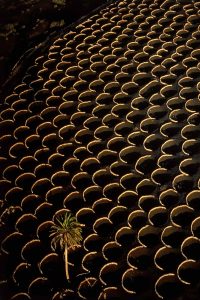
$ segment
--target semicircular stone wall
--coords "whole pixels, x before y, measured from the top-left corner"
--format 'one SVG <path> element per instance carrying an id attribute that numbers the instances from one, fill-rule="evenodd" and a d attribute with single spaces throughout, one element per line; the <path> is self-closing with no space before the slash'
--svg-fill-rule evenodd
<path id="1" fill-rule="evenodd" d="M 6 300 L 37 300 L 80 299 L 95 300 L 112 299 L 151 300 L 155 299 L 197 300 L 200 292 L 200 130 L 200 83 L 200 27 L 200 1 L 123 0 L 115 2 L 102 9 L 53 42 L 44 56 L 38 57 L 28 69 L 21 82 L 0 105 L 0 187 L 1 213 L 0 292 Z M 69 254 L 71 281 L 67 283 L 65 277 L 63 257 L 59 249 L 52 251 L 49 235 L 52 224 L 59 215 L 70 210 L 77 216 L 78 221 L 86 225 L 83 231 L 83 246 Z"/>

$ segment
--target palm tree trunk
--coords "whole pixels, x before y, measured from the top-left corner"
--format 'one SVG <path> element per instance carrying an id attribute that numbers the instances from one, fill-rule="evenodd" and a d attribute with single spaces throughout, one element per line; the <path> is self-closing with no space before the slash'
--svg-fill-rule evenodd
<path id="1" fill-rule="evenodd" d="M 69 281 L 69 276 L 68 261 L 68 247 L 66 242 L 65 244 L 64 258 L 65 260 L 65 271 L 67 280 Z"/>

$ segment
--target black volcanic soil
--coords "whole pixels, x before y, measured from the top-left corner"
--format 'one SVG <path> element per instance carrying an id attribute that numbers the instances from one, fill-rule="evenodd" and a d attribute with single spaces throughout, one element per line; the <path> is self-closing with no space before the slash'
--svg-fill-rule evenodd
<path id="1" fill-rule="evenodd" d="M 0 22 L 1 26 L 0 31 L 0 81 L 0 94 L 6 90 L 8 90 L 8 82 L 11 81 L 13 85 L 14 77 L 20 68 L 26 69 L 27 65 L 26 61 L 29 61 L 32 56 L 34 57 L 35 47 L 42 43 L 50 36 L 54 34 L 55 35 L 63 28 L 82 17 L 106 2 L 105 0 L 97 0 L 93 1 L 87 0 L 78 0 L 74 1 L 70 0 L 20 0 L 2 0 L 0 3 Z M 19 63 L 18 60 L 22 57 Z"/>
<path id="2" fill-rule="evenodd" d="M 2 102 L 0 114 L 0 201 L 1 205 L 0 230 L 0 293 L 2 300 L 78 300 L 82 299 L 93 300 L 198 300 L 200 292 L 200 85 L 200 1 L 172 0 L 123 0 L 108 4 L 75 25 L 65 30 L 36 52 L 36 58 L 29 63 L 20 81 Z M 56 217 L 70 210 L 81 224 L 85 224 L 83 232 L 83 246 L 69 253 L 71 281 L 66 283 L 63 258 L 60 249 L 52 249 L 49 234 Z"/>

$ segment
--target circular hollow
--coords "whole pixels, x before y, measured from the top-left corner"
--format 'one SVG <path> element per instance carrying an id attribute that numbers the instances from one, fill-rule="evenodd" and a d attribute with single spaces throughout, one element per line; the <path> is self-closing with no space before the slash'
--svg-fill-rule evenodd
<path id="1" fill-rule="evenodd" d="M 51 181 L 54 186 L 61 186 L 65 187 L 69 185 L 70 183 L 70 176 L 68 172 L 63 171 L 59 171 L 59 172 L 54 173 L 51 178 Z"/>
<path id="2" fill-rule="evenodd" d="M 200 209 L 199 196 L 200 198 L 200 191 L 198 190 L 194 190 L 190 192 L 186 197 L 186 201 L 187 205 L 196 211 L 199 211 Z"/>
<path id="3" fill-rule="evenodd" d="M 94 133 L 94 137 L 103 141 L 105 141 L 109 139 L 113 134 L 113 129 L 108 127 L 109 126 L 101 126 L 97 128 Z"/>
<path id="4" fill-rule="evenodd" d="M 109 213 L 110 211 L 113 207 L 113 205 L 112 200 L 105 198 L 101 198 L 97 200 L 93 203 L 92 208 L 94 210 L 95 214 L 99 216 L 99 217 L 102 216 L 102 217 Z"/>
<path id="5" fill-rule="evenodd" d="M 200 114 L 198 113 L 193 113 L 193 114 L 189 116 L 187 120 L 189 124 L 199 125 L 200 123 Z"/>
<path id="6" fill-rule="evenodd" d="M 105 142 L 100 140 L 96 140 L 96 139 L 92 141 L 87 145 L 88 152 L 94 154 L 98 154 L 101 150 L 105 149 Z"/>
<path id="7" fill-rule="evenodd" d="M 161 270 L 167 272 L 172 272 L 177 269 L 183 258 L 182 257 L 181 253 L 175 249 L 168 247 L 165 246 L 165 247 L 160 248 L 156 253 L 154 257 L 154 262 L 157 267 Z"/>
<path id="8" fill-rule="evenodd" d="M 130 172 L 131 170 L 131 166 L 123 162 L 119 161 L 114 161 L 116 162 L 113 162 L 110 166 L 111 173 L 116 176 L 122 176 Z"/>
<path id="9" fill-rule="evenodd" d="M 102 190 L 99 186 L 95 185 L 93 185 L 84 190 L 83 195 L 84 202 L 85 201 L 89 204 L 95 203 L 94 202 L 102 197 Z"/>
<path id="10" fill-rule="evenodd" d="M 53 172 L 52 167 L 50 164 L 46 163 L 42 163 L 38 165 L 37 165 L 34 170 L 34 173 L 36 177 L 38 180 L 34 183 L 37 185 L 37 181 L 39 182 L 39 180 L 43 181 L 48 180 L 46 181 L 51 181 L 48 179 L 47 178 L 51 176 L 52 172 Z M 32 185 L 32 189 L 33 191 L 33 187 Z M 22 159 L 21 162 L 23 162 Z M 44 186 L 45 184 L 45 182 L 44 182 Z M 48 152 L 47 153 L 48 155 Z"/>
<path id="11" fill-rule="evenodd" d="M 113 226 L 110 220 L 106 217 L 102 217 L 98 219 L 97 219 L 94 224 L 93 226 L 93 230 L 98 234 L 100 235 L 98 236 L 103 236 L 103 235 L 105 231 L 105 229 L 108 235 L 112 232 L 113 228 Z"/>
<path id="12" fill-rule="evenodd" d="M 112 95 L 111 97 L 110 93 L 106 92 L 108 93 L 103 93 L 99 94 L 95 100 L 96 103 L 100 105 L 105 105 L 109 103 L 112 103 Z"/>
<path id="13" fill-rule="evenodd" d="M 11 165 L 7 167 L 6 167 L 3 172 L 3 178 L 8 181 L 13 181 L 11 182 L 15 181 L 16 177 L 18 177 L 19 176 L 21 172 L 18 166 L 16 165 Z"/>
<path id="14" fill-rule="evenodd" d="M 3 240 L 1 243 L 1 249 L 4 253 L 9 254 L 9 253 L 11 254 L 15 252 L 16 253 L 20 253 L 22 247 L 23 247 L 25 242 L 23 234 L 18 232 L 14 232 L 10 234 L 5 238 Z"/>
<path id="15" fill-rule="evenodd" d="M 150 225 L 146 225 L 139 230 L 138 235 L 138 239 L 141 244 L 147 247 L 151 247 L 150 248 L 154 247 L 160 243 L 160 229 L 152 226 Z"/>
<path id="16" fill-rule="evenodd" d="M 178 204 L 179 200 L 179 196 L 178 192 L 173 189 L 167 189 L 167 190 L 162 192 L 159 197 L 159 201 L 161 204 L 162 205 L 166 207 L 167 208 L 173 207 L 174 206 Z"/>
<path id="17" fill-rule="evenodd" d="M 145 132 L 150 134 L 154 132 L 158 127 L 159 125 L 158 126 L 158 122 L 157 120 L 152 118 L 148 118 L 144 119 L 145 116 L 142 116 L 140 124 L 140 128 L 142 132 Z"/>
<path id="18" fill-rule="evenodd" d="M 64 200 L 66 196 L 66 192 L 65 188 L 61 187 L 54 187 L 52 188 L 47 192 L 45 197 L 47 202 L 51 204 L 55 205 L 55 207 L 60 208 L 63 203 Z"/>
<path id="19" fill-rule="evenodd" d="M 39 269 L 42 274 L 50 280 L 55 280 L 55 284 L 57 285 L 59 281 L 62 282 L 63 282 L 64 274 L 64 266 L 62 265 L 62 261 L 56 253 L 50 253 L 44 256 L 43 257 L 39 264 Z M 57 277 L 54 277 L 55 276 Z"/>
<path id="20" fill-rule="evenodd" d="M 151 177 L 152 181 L 156 183 L 156 184 L 163 185 L 168 183 L 169 182 L 170 182 L 172 176 L 170 171 L 164 168 L 159 168 L 155 170 L 154 170 L 151 175 Z"/>
<path id="21" fill-rule="evenodd" d="M 124 223 L 126 221 L 128 214 L 127 208 L 123 206 L 115 206 L 115 207 L 111 209 L 108 215 L 109 220 L 114 224 L 115 224 L 119 225 L 117 224 Z"/>
<path id="22" fill-rule="evenodd" d="M 73 158 L 71 157 L 65 161 L 63 165 L 63 169 L 67 172 L 71 173 L 72 174 L 78 173 L 80 169 L 80 162 L 78 158 Z"/>
<path id="23" fill-rule="evenodd" d="M 147 218 L 146 213 L 142 210 L 135 210 L 129 214 L 128 219 L 128 225 L 134 230 L 138 230 L 143 227 L 146 223 L 147 222 Z"/>
<path id="24" fill-rule="evenodd" d="M 127 121 L 122 121 L 124 122 L 120 122 L 118 125 L 117 123 L 114 129 L 116 135 L 122 136 L 124 137 L 128 135 L 132 132 L 133 128 L 133 124 L 132 123 Z"/>
<path id="25" fill-rule="evenodd" d="M 21 126 L 15 129 L 13 134 L 16 140 L 17 139 L 18 141 L 22 141 L 28 137 L 31 133 L 31 131 L 29 127 L 27 126 Z"/>
<path id="26" fill-rule="evenodd" d="M 147 150 L 154 151 L 155 151 L 160 148 L 163 143 L 163 137 L 159 134 L 151 134 L 151 135 L 145 138 L 144 142 L 144 146 Z"/>
<path id="27" fill-rule="evenodd" d="M 188 112 L 184 109 L 178 109 L 173 111 L 172 111 L 169 116 L 169 118 L 171 121 L 180 122 L 185 121 L 185 120 L 188 116 Z"/>
<path id="28" fill-rule="evenodd" d="M 114 177 L 108 169 L 101 169 L 97 171 L 93 174 L 92 179 L 93 183 L 97 185 L 98 185 L 103 188 L 104 187 L 106 187 L 109 183 L 113 181 L 113 177 Z"/>
<path id="29" fill-rule="evenodd" d="M 198 127 L 192 124 L 188 124 L 190 125 L 187 125 L 184 127 L 183 128 L 181 131 L 181 135 L 186 139 L 199 139 L 200 135 L 200 131 Z"/>
<path id="30" fill-rule="evenodd" d="M 101 121 L 96 117 L 90 117 L 86 119 L 83 124 L 85 128 L 88 128 L 90 130 L 95 131 L 95 129 L 97 129 L 100 125 L 101 127 Z"/>
<path id="31" fill-rule="evenodd" d="M 8 206 L 20 206 L 22 200 L 25 195 L 25 193 L 23 189 L 18 187 L 14 187 L 10 188 L 10 187 L 8 184 L 9 190 L 6 192 L 5 190 L 5 201 L 6 201 Z M 0 181 L 0 185 L 2 189 L 3 190 L 4 186 L 4 181 Z M 7 187 L 7 180 L 6 182 L 5 181 Z M 3 191 L 2 191 L 1 192 L 3 195 Z"/>
<path id="32" fill-rule="evenodd" d="M 172 184 L 175 189 L 180 193 L 186 192 L 190 192 L 193 188 L 194 182 L 193 177 L 187 176 L 189 175 L 182 174 L 177 176 L 176 176 L 173 181 Z"/>
<path id="33" fill-rule="evenodd" d="M 143 246 L 138 246 L 131 250 L 130 250 L 127 256 L 127 261 L 128 265 L 132 268 L 136 268 L 139 270 L 145 270 L 152 266 L 153 261 L 151 252 L 147 247 Z"/>
<path id="34" fill-rule="evenodd" d="M 93 132 L 88 129 L 82 129 L 80 130 L 76 133 L 74 137 L 76 142 L 76 143 L 86 145 L 91 141 L 93 140 L 94 136 L 93 137 Z M 84 119 L 85 121 L 85 116 Z"/>
<path id="35" fill-rule="evenodd" d="M 24 212 L 28 213 L 32 213 L 30 212 L 35 211 L 40 204 L 44 202 L 43 201 L 41 197 L 35 194 L 30 194 L 26 196 L 22 199 L 21 204 L 21 206 Z"/>
<path id="36" fill-rule="evenodd" d="M 179 168 L 181 172 L 186 174 L 187 175 L 193 176 L 195 173 L 196 175 L 199 169 L 200 165 L 197 159 L 193 158 L 187 158 L 189 159 L 185 159 L 180 163 Z"/>
<path id="37" fill-rule="evenodd" d="M 32 297 L 39 294 L 40 295 L 45 297 L 45 296 L 48 292 L 49 294 L 50 286 L 48 282 L 48 279 L 44 277 L 39 277 L 35 279 L 31 282 L 31 283 L 28 288 L 28 292 L 31 297 Z"/>
<path id="38" fill-rule="evenodd" d="M 123 92 L 118 92 L 120 93 L 116 93 L 113 98 L 113 102 L 117 104 L 125 104 L 129 105 L 130 102 L 131 104 L 131 97 L 127 95 L 127 94 Z M 120 80 L 122 80 L 122 78 L 124 78 L 125 77 L 120 77 L 121 78 Z M 117 80 L 117 76 L 116 74 L 116 78 Z M 119 79 L 118 77 L 118 82 L 119 80 Z"/>
<path id="39" fill-rule="evenodd" d="M 78 295 L 83 299 L 97 299 L 98 296 L 100 292 L 100 284 L 98 280 L 94 277 L 91 277 L 87 278 L 80 283 L 78 290 Z"/>
<path id="40" fill-rule="evenodd" d="M 169 170 L 170 169 L 177 167 L 177 166 L 181 160 L 181 158 L 179 158 L 171 154 L 165 154 L 160 156 L 157 163 L 160 168 L 164 168 Z"/>
<path id="41" fill-rule="evenodd" d="M 179 297 L 183 290 L 183 286 L 179 280 L 178 279 L 176 275 L 172 273 L 168 273 L 161 276 L 157 281 L 155 285 L 155 290 L 158 297 L 163 299 L 166 298 L 171 299 L 175 298 L 176 299 Z"/>
<path id="42" fill-rule="evenodd" d="M 83 112 L 77 112 L 73 113 L 73 114 L 70 119 L 70 123 L 74 124 L 73 125 L 78 127 L 78 126 L 82 125 L 87 118 L 86 114 Z"/>
<path id="43" fill-rule="evenodd" d="M 100 279 L 103 284 L 112 285 L 110 286 L 115 285 L 120 282 L 120 277 L 121 273 L 118 265 L 116 262 L 111 262 L 106 264 L 101 268 L 99 276 Z"/>
<path id="44" fill-rule="evenodd" d="M 125 271 L 122 277 L 122 286 L 125 291 L 132 294 L 142 294 L 144 291 L 144 285 L 147 290 L 149 285 L 149 280 L 147 276 L 147 274 L 145 274 L 145 272 L 135 269 L 137 268 L 132 268 Z"/>
<path id="45" fill-rule="evenodd" d="M 83 244 L 84 247 L 87 251 L 94 252 L 98 251 L 99 247 L 103 247 L 104 243 L 104 241 L 101 237 L 100 238 L 98 234 L 94 233 L 89 235 L 84 239 Z"/>
<path id="46" fill-rule="evenodd" d="M 56 225 L 51 221 L 45 221 L 41 223 L 38 227 L 36 233 L 37 237 L 42 241 L 48 241 L 49 243 L 49 234 L 50 236 L 52 226 Z"/>
<path id="47" fill-rule="evenodd" d="M 151 180 L 147 179 L 144 179 L 138 183 L 136 187 L 136 189 L 137 193 L 141 196 L 145 195 L 149 195 L 153 194 L 153 193 L 156 188 L 156 186 Z"/>
<path id="48" fill-rule="evenodd" d="M 161 149 L 162 153 L 167 154 L 172 154 L 172 155 L 177 153 L 181 151 L 181 143 L 175 139 L 170 139 L 168 140 L 162 144 L 162 145 Z"/>
<path id="49" fill-rule="evenodd" d="M 198 238 L 196 237 L 191 236 L 187 238 L 183 241 L 183 242 L 181 246 L 181 251 L 183 255 L 186 259 L 192 259 L 196 261 L 198 261 L 200 258 L 200 242 Z"/>
<path id="50" fill-rule="evenodd" d="M 124 137 L 113 137 L 113 138 L 109 140 L 107 145 L 110 150 L 115 151 L 121 151 L 126 145 L 126 143 Z"/>
<path id="51" fill-rule="evenodd" d="M 83 198 L 80 192 L 76 191 L 70 193 L 64 198 L 63 203 L 65 208 L 70 210 L 71 211 L 75 212 L 79 210 L 83 205 L 84 204 L 83 199 Z"/>
<path id="52" fill-rule="evenodd" d="M 90 208 L 81 208 L 76 214 L 77 219 L 80 223 L 85 225 L 88 226 L 94 223 L 95 219 L 95 212 Z"/>
<path id="53" fill-rule="evenodd" d="M 149 117 L 157 119 L 162 119 L 167 113 L 168 112 L 166 107 L 165 107 L 158 105 L 153 105 L 155 106 L 151 106 L 148 110 L 147 113 Z"/>
<path id="54" fill-rule="evenodd" d="M 27 148 L 22 142 L 18 142 L 16 143 L 10 147 L 9 152 L 9 156 L 12 158 L 21 158 L 27 154 Z"/>
<path id="55" fill-rule="evenodd" d="M 139 131 L 136 131 L 128 135 L 128 142 L 132 145 L 140 146 L 144 144 L 143 143 L 145 139 L 145 134 Z"/>
<path id="56" fill-rule="evenodd" d="M 139 198 L 138 205 L 143 211 L 148 213 L 151 209 L 157 206 L 158 206 L 158 201 L 154 196 L 148 195 L 144 195 L 146 196 L 142 196 Z"/>
<path id="57" fill-rule="evenodd" d="M 168 122 L 164 124 L 163 124 L 160 129 L 161 134 L 167 137 L 172 138 L 177 135 L 180 131 L 181 127 L 181 125 L 177 123 Z"/>
<path id="58" fill-rule="evenodd" d="M 119 183 L 111 183 L 109 184 L 108 184 L 104 187 L 103 192 L 104 196 L 108 198 L 114 200 L 112 201 L 116 201 L 116 200 L 118 197 L 124 190 Z"/>
<path id="59" fill-rule="evenodd" d="M 151 209 L 148 214 L 148 219 L 151 225 L 155 226 L 156 227 L 161 227 L 165 225 L 167 223 L 168 219 L 168 211 L 165 207 L 161 206 L 158 206 Z"/>
<path id="60" fill-rule="evenodd" d="M 89 102 L 83 102 L 78 104 L 78 110 L 86 114 L 85 118 L 83 115 L 83 120 L 85 120 L 88 113 L 90 114 L 95 110 L 94 106 L 95 108 L 95 103 L 91 101 L 87 101 Z"/>
<path id="61" fill-rule="evenodd" d="M 50 180 L 46 178 L 41 178 L 43 179 L 39 179 L 32 185 L 31 190 L 31 192 L 41 197 L 45 197 L 46 193 L 52 188 L 52 185 Z M 45 168 L 41 168 L 40 170 L 45 170 L 43 171 L 47 170 Z"/>
<path id="62" fill-rule="evenodd" d="M 89 173 L 83 172 L 81 172 L 73 176 L 72 180 L 71 181 L 72 186 L 77 189 L 83 190 L 88 187 L 92 185 L 92 183 L 91 176 L 87 174 Z"/>
<path id="63" fill-rule="evenodd" d="M 122 249 L 121 245 L 115 242 L 109 242 L 105 244 L 102 249 L 102 253 L 104 257 L 107 261 L 119 261 L 117 260 L 121 259 L 123 253 L 123 249 Z"/>
<path id="64" fill-rule="evenodd" d="M 181 281 L 182 282 L 186 284 L 196 284 L 199 282 L 200 274 L 200 263 L 194 260 L 190 259 L 183 261 L 179 266 L 177 271 L 178 277 Z"/>
<path id="65" fill-rule="evenodd" d="M 198 154 L 200 149 L 200 142 L 198 140 L 192 139 L 188 139 L 190 140 L 186 140 L 183 144 L 182 147 L 182 151 L 186 154 L 193 155 Z"/>
<path id="66" fill-rule="evenodd" d="M 121 150 L 119 155 L 122 161 L 129 164 L 134 164 L 140 156 L 141 155 L 140 153 L 140 149 L 137 148 L 139 147 L 133 146 L 129 146 Z"/>
<path id="67" fill-rule="evenodd" d="M 42 245 L 41 241 L 38 239 L 34 239 L 25 244 L 21 251 L 21 257 L 29 263 L 31 264 L 35 264 L 39 262 L 42 257 L 43 257 L 45 253 L 44 248 Z"/>
<path id="68" fill-rule="evenodd" d="M 53 133 L 51 134 L 49 134 L 45 136 L 42 140 L 42 146 L 45 147 L 46 147 L 52 150 L 56 148 L 59 144 L 61 141 L 61 139 L 57 134 Z"/>
<path id="69" fill-rule="evenodd" d="M 129 227 L 122 227 L 116 232 L 115 236 L 115 240 L 116 242 L 124 247 L 125 245 L 125 247 L 129 245 L 129 246 L 134 244 L 135 240 L 135 234 L 133 230 Z"/>
<path id="70" fill-rule="evenodd" d="M 33 234 L 34 231 L 35 233 L 38 223 L 37 218 L 32 214 L 24 214 L 18 219 L 15 225 L 16 231 L 17 229 L 20 233 L 27 234 Z"/>
<path id="71" fill-rule="evenodd" d="M 155 159 L 151 156 L 153 155 L 145 155 L 141 157 L 137 160 L 137 161 L 135 165 L 135 167 L 136 171 L 140 173 L 141 174 L 151 173 L 156 167 Z"/>
<path id="72" fill-rule="evenodd" d="M 110 165 L 117 160 L 117 152 L 115 151 L 110 150 L 106 149 L 104 150 L 103 150 L 99 153 L 97 157 L 99 161 L 102 164 L 100 165 L 106 166 Z"/>
<path id="73" fill-rule="evenodd" d="M 83 161 L 80 167 L 81 170 L 88 173 L 92 175 L 95 171 L 96 172 L 99 168 L 100 163 L 98 159 L 94 158 L 90 157 L 92 158 L 88 158 Z"/>
<path id="74" fill-rule="evenodd" d="M 99 275 L 99 272 L 103 265 L 104 265 L 105 261 L 103 258 L 101 253 L 99 252 L 94 251 L 86 254 L 85 255 L 82 260 L 82 268 L 88 272 L 97 276 Z M 93 268 L 94 264 L 95 266 L 95 271 Z"/>
<path id="75" fill-rule="evenodd" d="M 124 206 L 128 208 L 132 208 L 137 206 L 138 201 L 138 197 L 137 193 L 136 193 L 133 191 L 127 191 L 129 190 L 122 192 L 118 197 L 118 202 L 119 204 Z"/>
<path id="76" fill-rule="evenodd" d="M 125 189 L 132 190 L 134 191 L 136 186 L 137 186 L 137 185 L 141 180 L 141 176 L 139 174 L 135 173 L 129 173 L 121 177 L 120 182 L 121 186 Z"/>
<path id="77" fill-rule="evenodd" d="M 163 244 L 167 246 L 169 246 L 173 248 L 177 248 L 181 246 L 182 243 L 187 236 L 186 237 L 186 232 L 182 229 L 178 227 L 175 227 L 170 225 L 170 226 L 165 227 L 163 231 L 162 230 L 161 239 Z"/>

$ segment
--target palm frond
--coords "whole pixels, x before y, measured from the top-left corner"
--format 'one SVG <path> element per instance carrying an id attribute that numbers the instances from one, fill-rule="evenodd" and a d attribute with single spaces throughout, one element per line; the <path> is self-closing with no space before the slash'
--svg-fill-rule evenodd
<path id="1" fill-rule="evenodd" d="M 51 244 L 54 250 L 59 244 L 61 248 L 64 248 L 64 246 L 67 242 L 68 247 L 69 247 L 73 249 L 81 244 L 82 239 L 83 241 L 82 234 L 82 230 L 83 224 L 79 223 L 75 217 L 69 212 L 64 215 L 61 216 L 56 218 L 56 224 L 52 226 L 50 236 L 52 238 L 52 242 Z"/>
<path id="2" fill-rule="evenodd" d="M 56 222 L 54 224 L 51 228 L 50 232 L 51 244 L 52 249 L 55 250 L 59 245 L 64 252 L 65 266 L 66 276 L 67 280 L 69 280 L 68 261 L 68 250 L 69 248 L 73 250 L 77 247 L 81 247 L 81 241 L 83 240 L 82 233 L 82 229 L 83 225 L 77 221 L 76 217 L 74 217 L 71 213 L 67 213 L 64 215 L 62 215 L 56 218 Z"/>

